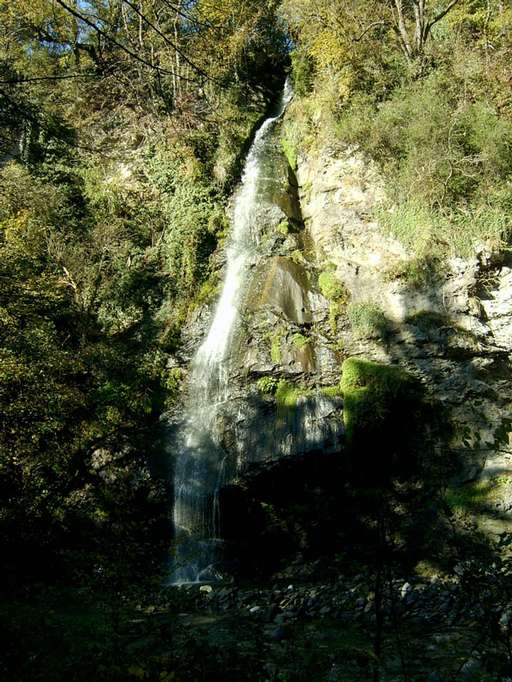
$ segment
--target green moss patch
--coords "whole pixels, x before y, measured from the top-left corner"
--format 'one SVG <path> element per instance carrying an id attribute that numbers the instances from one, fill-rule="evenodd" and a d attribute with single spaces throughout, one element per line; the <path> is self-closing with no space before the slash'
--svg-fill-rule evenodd
<path id="1" fill-rule="evenodd" d="M 421 410 L 423 394 L 421 384 L 401 368 L 358 358 L 349 358 L 342 364 L 342 377 L 340 386 L 344 399 L 344 420 L 347 444 L 352 451 L 356 453 L 361 466 L 368 469 L 367 473 L 385 474 L 398 467 L 399 471 L 408 469 L 411 457 L 415 439 L 421 428 Z"/>
<path id="2" fill-rule="evenodd" d="M 297 168 L 298 162 L 297 153 L 297 149 L 295 144 L 293 140 L 288 137 L 284 137 L 286 138 L 281 139 L 281 145 L 286 158 L 291 169 L 295 171 Z"/>
<path id="3" fill-rule="evenodd" d="M 318 284 L 321 292 L 324 297 L 331 301 L 340 299 L 341 298 L 346 298 L 346 290 L 343 284 L 336 276 L 333 272 L 325 271 L 320 273 L 318 280 Z"/>
<path id="4" fill-rule="evenodd" d="M 299 398 L 306 395 L 310 392 L 310 389 L 292 384 L 284 380 L 280 380 L 275 395 L 277 404 L 278 412 L 281 415 L 295 409 Z"/>
<path id="5" fill-rule="evenodd" d="M 300 349 L 303 348 L 311 343 L 311 339 L 308 337 L 300 333 L 295 333 L 292 338 L 292 342 L 294 346 Z"/>
<path id="6" fill-rule="evenodd" d="M 291 383 L 282 378 L 279 382 L 275 391 L 275 396 L 277 407 L 278 418 L 284 418 L 296 409 L 299 399 L 305 397 L 314 395 L 317 391 L 322 395 L 332 398 L 341 396 L 341 390 L 339 386 L 335 386 L 323 387 L 319 389 L 315 389 L 305 386 Z"/>
<path id="7" fill-rule="evenodd" d="M 283 333 L 281 329 L 277 329 L 270 337 L 270 349 L 271 359 L 273 363 L 278 364 L 281 362 L 282 356 L 281 345 L 282 337 Z"/>
<path id="8" fill-rule="evenodd" d="M 288 220 L 284 220 L 279 223 L 277 227 L 277 231 L 284 236 L 287 236 L 290 232 L 290 225 Z"/>

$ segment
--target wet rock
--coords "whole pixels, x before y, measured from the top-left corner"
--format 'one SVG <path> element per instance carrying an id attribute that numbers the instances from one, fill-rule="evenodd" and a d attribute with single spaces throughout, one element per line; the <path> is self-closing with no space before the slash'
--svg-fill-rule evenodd
<path id="1" fill-rule="evenodd" d="M 401 598 L 403 599 L 412 592 L 412 587 L 409 582 L 405 582 L 401 588 L 400 593 Z"/>
<path id="2" fill-rule="evenodd" d="M 481 680 L 482 674 L 482 664 L 478 659 L 474 658 L 470 658 L 465 662 L 461 668 L 461 675 L 464 680 L 472 681 L 476 681 Z"/>
<path id="3" fill-rule="evenodd" d="M 271 638 L 275 641 L 282 641 L 286 640 L 290 638 L 290 628 L 283 624 L 273 629 L 271 633 Z"/>

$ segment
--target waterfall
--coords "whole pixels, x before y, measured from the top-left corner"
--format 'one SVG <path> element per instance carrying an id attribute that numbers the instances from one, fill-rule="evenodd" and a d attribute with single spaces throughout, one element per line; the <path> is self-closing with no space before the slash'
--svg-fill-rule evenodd
<path id="1" fill-rule="evenodd" d="M 257 132 L 246 159 L 240 187 L 235 199 L 232 229 L 226 255 L 227 261 L 223 287 L 208 334 L 199 348 L 192 362 L 189 395 L 185 408 L 183 424 L 177 438 L 177 453 L 174 470 L 174 505 L 173 518 L 177 541 L 174 567 L 171 578 L 171 583 L 200 582 L 216 579 L 215 562 L 221 542 L 219 538 L 219 491 L 224 482 L 225 475 L 226 455 L 218 441 L 215 426 L 220 407 L 229 397 L 230 355 L 240 320 L 239 310 L 243 301 L 251 258 L 257 245 L 257 213 L 266 200 L 261 191 L 262 167 L 270 142 L 270 133 L 274 124 L 282 115 L 292 96 L 291 86 L 287 80 L 275 115 L 266 119 Z"/>

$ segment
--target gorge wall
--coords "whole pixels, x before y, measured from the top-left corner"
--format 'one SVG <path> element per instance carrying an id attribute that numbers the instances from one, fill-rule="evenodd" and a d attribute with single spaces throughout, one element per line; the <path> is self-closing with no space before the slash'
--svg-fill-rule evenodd
<path id="1" fill-rule="evenodd" d="M 340 307 L 335 333 L 331 327 L 330 341 L 345 356 L 360 356 L 403 367 L 421 381 L 431 399 L 444 413 L 448 431 L 438 445 L 442 456 L 452 463 L 453 478 L 475 502 L 475 511 L 484 512 L 488 528 L 500 529 L 506 523 L 512 508 L 510 418 L 511 390 L 510 377 L 512 270 L 508 253 L 493 252 L 486 244 L 477 245 L 471 258 L 450 258 L 433 266 L 427 259 L 418 264 L 404 246 L 385 231 L 377 218 L 386 191 L 376 169 L 351 149 L 335 155 L 325 148 L 315 156 L 298 158 L 298 171 L 301 205 L 307 232 L 313 245 L 316 267 L 330 272 L 345 287 L 344 302 Z M 406 271 L 414 263 L 415 272 Z"/>
<path id="2" fill-rule="evenodd" d="M 482 526 L 493 533 L 507 528 L 512 509 L 511 372 L 509 355 L 512 343 L 512 263 L 506 253 L 496 253 L 482 243 L 471 258 L 448 258 L 442 262 L 419 261 L 384 228 L 382 218 L 386 189 L 377 168 L 354 149 L 321 149 L 288 161 L 281 147 L 278 128 L 264 173 L 264 190 L 273 200 L 255 221 L 257 231 L 249 281 L 243 299 L 240 327 L 232 345 L 229 398 L 218 412 L 215 426 L 226 457 L 226 486 L 220 498 L 224 508 L 224 532 L 239 541 L 258 515 L 270 514 L 260 508 L 250 519 L 255 487 L 266 509 L 291 501 L 285 487 L 293 487 L 293 476 L 282 457 L 295 462 L 314 489 L 316 473 L 304 465 L 304 456 L 323 457 L 327 474 L 337 466 L 329 456 L 340 456 L 344 446 L 343 397 L 339 387 L 343 360 L 354 357 L 402 368 L 421 383 L 428 400 L 442 416 L 445 429 L 433 436 L 435 450 L 449 473 L 446 480 L 452 504 L 477 515 Z M 197 310 L 185 332 L 180 364 L 186 366 L 209 326 L 215 300 Z M 256 534 L 273 520 L 261 518 L 256 523 Z M 217 254 L 219 277 L 225 267 L 221 251 Z M 276 535 L 284 541 L 287 528 Z M 417 427 L 428 432 L 428 423 Z"/>

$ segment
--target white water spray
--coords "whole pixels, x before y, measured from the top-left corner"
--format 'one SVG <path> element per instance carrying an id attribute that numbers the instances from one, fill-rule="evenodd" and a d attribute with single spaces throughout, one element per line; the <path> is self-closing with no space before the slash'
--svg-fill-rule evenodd
<path id="1" fill-rule="evenodd" d="M 215 579 L 216 573 L 214 565 L 219 544 L 219 491 L 224 482 L 226 456 L 217 440 L 215 423 L 220 405 L 228 399 L 230 360 L 231 351 L 240 320 L 239 310 L 245 292 L 250 261 L 257 244 L 257 228 L 255 218 L 265 198 L 260 190 L 262 166 L 270 143 L 269 134 L 274 124 L 282 115 L 292 96 L 291 87 L 287 79 L 279 104 L 277 114 L 265 120 L 259 129 L 246 159 L 241 185 L 235 201 L 232 231 L 227 251 L 227 265 L 222 291 L 209 332 L 192 361 L 189 398 L 184 415 L 184 424 L 178 437 L 178 450 L 174 474 L 174 525 L 177 537 L 175 565 L 171 579 L 172 583 L 199 582 Z"/>

